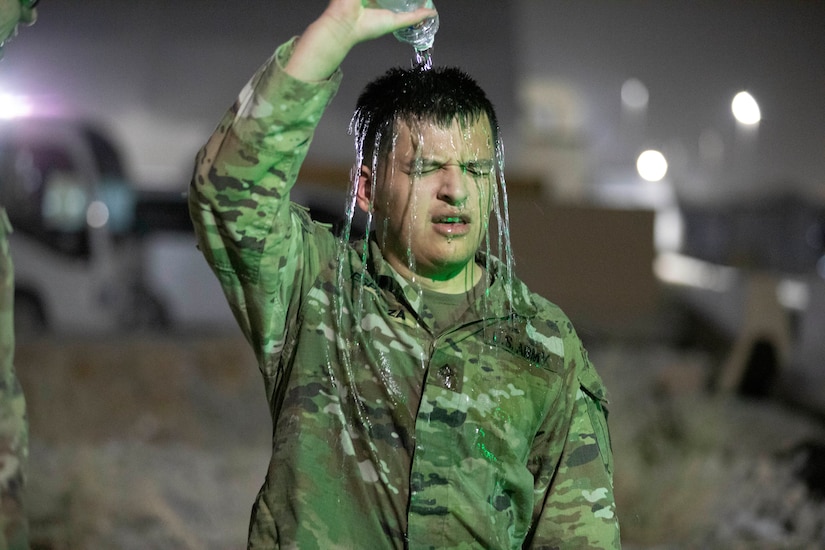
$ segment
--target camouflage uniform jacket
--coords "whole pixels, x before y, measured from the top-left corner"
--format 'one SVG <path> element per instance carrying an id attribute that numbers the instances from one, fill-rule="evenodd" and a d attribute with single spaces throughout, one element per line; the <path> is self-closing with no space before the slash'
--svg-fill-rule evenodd
<path id="1" fill-rule="evenodd" d="M 24 472 L 28 451 L 28 429 L 25 398 L 14 368 L 14 352 L 15 342 L 13 316 L 13 299 L 14 285 L 13 268 L 7 237 L 12 229 L 4 209 L 0 206 L 0 550 L 28 548 L 28 527 L 23 502 Z"/>
<path id="2" fill-rule="evenodd" d="M 241 327 L 257 355 L 274 424 L 272 457 L 267 477 L 254 505 L 249 536 L 249 548 L 347 549 L 360 548 L 614 548 L 620 546 L 612 487 L 612 462 L 603 403 L 604 390 L 567 318 L 558 308 L 514 282 L 512 304 L 497 269 L 492 270 L 490 287 L 451 329 L 437 333 L 418 292 L 386 264 L 374 242 L 345 246 L 288 198 L 317 123 L 340 82 L 340 72 L 324 83 L 304 83 L 291 78 L 280 69 L 291 48 L 288 43 L 257 73 L 199 155 L 189 198 L 200 246 L 221 283 Z"/>

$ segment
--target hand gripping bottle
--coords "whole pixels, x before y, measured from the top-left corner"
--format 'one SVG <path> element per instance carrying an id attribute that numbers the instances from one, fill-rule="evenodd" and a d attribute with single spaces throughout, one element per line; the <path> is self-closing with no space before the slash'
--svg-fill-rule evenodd
<path id="1" fill-rule="evenodd" d="M 439 27 L 439 19 L 437 15 L 434 17 L 430 17 L 418 24 L 393 32 L 394 36 L 400 41 L 410 43 L 417 52 L 422 52 L 432 48 L 434 41 L 435 35 Z M 434 8 L 432 0 L 377 0 L 377 4 L 381 7 L 398 13 L 412 11 L 421 7 Z"/>

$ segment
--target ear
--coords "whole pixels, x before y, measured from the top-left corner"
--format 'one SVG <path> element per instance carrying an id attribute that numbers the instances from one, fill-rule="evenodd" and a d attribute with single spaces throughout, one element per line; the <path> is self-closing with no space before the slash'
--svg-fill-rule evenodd
<path id="1" fill-rule="evenodd" d="M 372 193 L 373 181 L 371 169 L 367 165 L 362 165 L 359 172 L 356 194 L 356 201 L 359 208 L 366 213 L 372 212 Z"/>

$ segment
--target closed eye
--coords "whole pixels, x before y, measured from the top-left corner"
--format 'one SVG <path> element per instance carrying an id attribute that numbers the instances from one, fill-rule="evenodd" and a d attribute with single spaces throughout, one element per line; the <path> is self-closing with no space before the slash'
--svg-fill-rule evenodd
<path id="1" fill-rule="evenodd" d="M 492 160 L 486 160 L 482 161 L 477 161 L 461 164 L 462 171 L 476 177 L 485 177 L 490 175 L 493 171 L 494 166 Z"/>
<path id="2" fill-rule="evenodd" d="M 412 164 L 408 173 L 421 176 L 434 173 L 448 165 L 444 163 L 425 159 L 416 159 Z"/>
<path id="3" fill-rule="evenodd" d="M 424 159 L 416 159 L 411 165 L 407 173 L 421 176 L 431 174 L 450 166 L 458 166 L 464 174 L 468 174 L 475 178 L 486 177 L 492 174 L 494 170 L 494 164 L 492 160 L 487 160 L 473 161 L 466 163 L 448 163 Z"/>

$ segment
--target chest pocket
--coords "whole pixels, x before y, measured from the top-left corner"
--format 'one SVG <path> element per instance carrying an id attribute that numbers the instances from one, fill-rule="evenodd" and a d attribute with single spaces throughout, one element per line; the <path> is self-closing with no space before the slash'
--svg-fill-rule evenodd
<path id="1" fill-rule="evenodd" d="M 505 351 L 518 358 L 525 368 L 540 369 L 560 375 L 564 369 L 564 346 L 560 336 L 538 334 L 527 322 L 502 323 L 491 332 L 484 341 L 491 347 Z"/>

